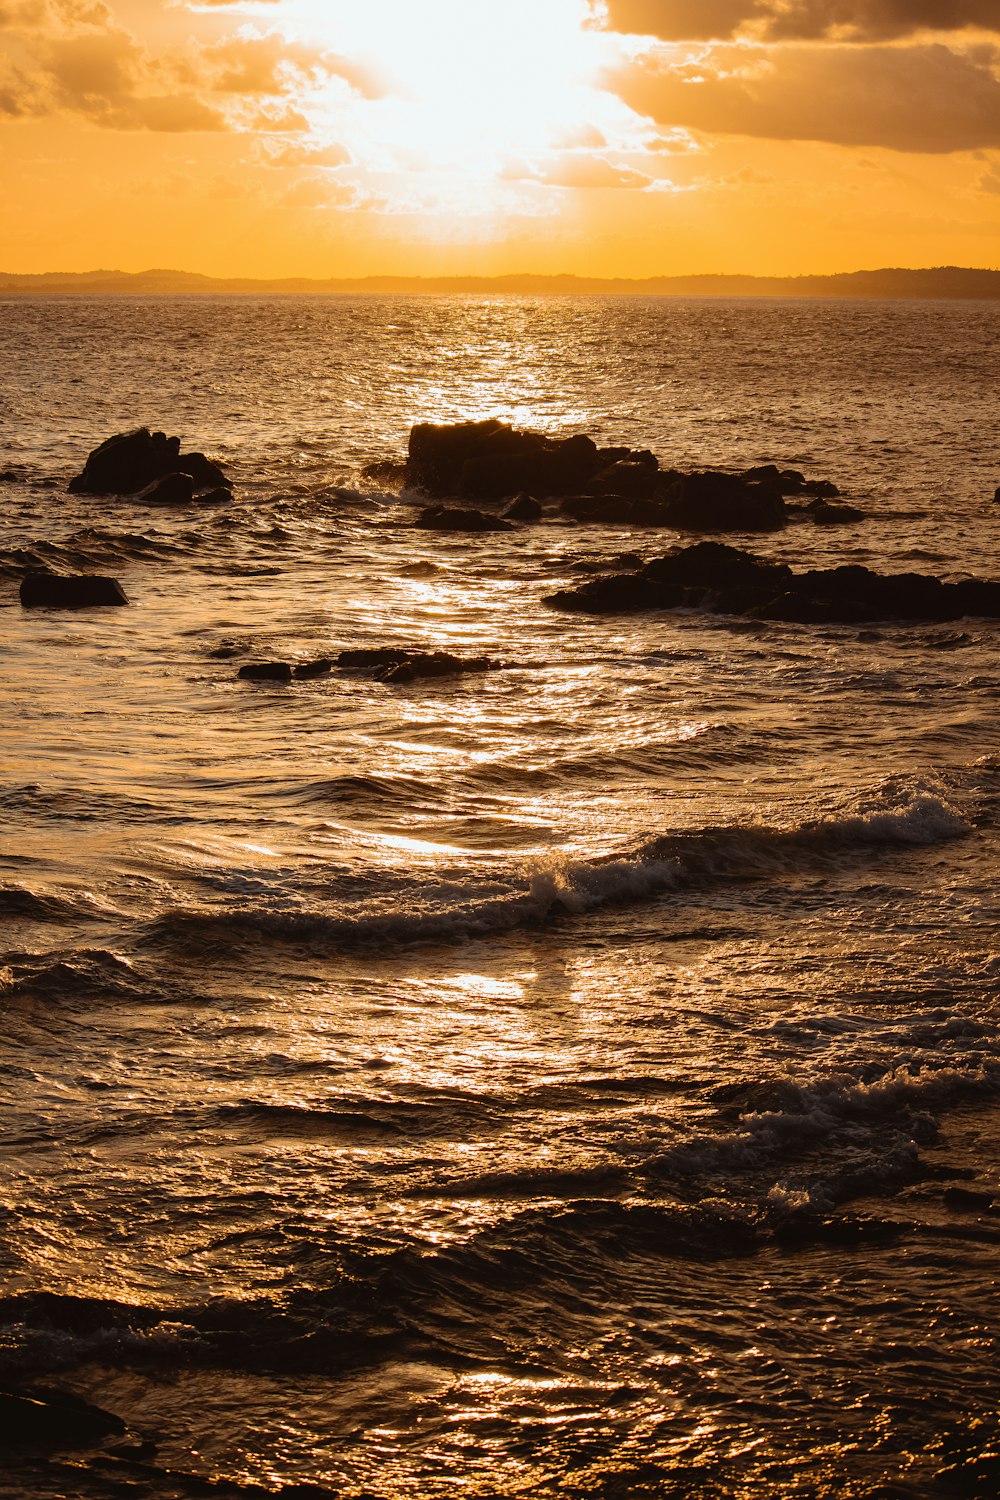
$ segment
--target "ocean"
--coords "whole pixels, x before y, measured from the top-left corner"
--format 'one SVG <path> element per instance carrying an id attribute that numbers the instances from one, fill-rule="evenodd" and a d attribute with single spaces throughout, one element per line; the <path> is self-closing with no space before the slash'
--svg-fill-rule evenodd
<path id="1" fill-rule="evenodd" d="M 11 1497 L 603 1497 L 978 1497 L 1000 1489 L 996 1296 L 1000 1239 L 1000 622 L 806 624 L 677 610 L 589 618 L 544 603 L 631 551 L 648 561 L 696 538 L 668 529 L 547 520 L 506 533 L 439 533 L 415 528 L 419 496 L 379 488 L 364 466 L 403 453 L 412 424 L 498 417 L 519 427 L 654 450 L 664 467 L 742 470 L 768 462 L 835 482 L 864 520 L 724 539 L 797 569 L 859 563 L 881 571 L 1000 579 L 999 303 L 330 297 L 0 301 L 0 666 L 6 698 L 0 783 L 0 1099 L 0 1490 Z M 65 490 L 99 441 L 143 423 L 223 462 L 236 485 L 232 506 L 155 508 Z M 341 671 L 294 683 L 241 681 L 241 664 L 395 645 L 496 659 L 488 674 L 396 685 Z M 118 577 L 131 607 L 64 612 L 20 607 L 18 581 L 36 566 Z M 17 1418 L 22 1398 L 78 1398 L 122 1423 L 106 1439 L 33 1437 Z"/>

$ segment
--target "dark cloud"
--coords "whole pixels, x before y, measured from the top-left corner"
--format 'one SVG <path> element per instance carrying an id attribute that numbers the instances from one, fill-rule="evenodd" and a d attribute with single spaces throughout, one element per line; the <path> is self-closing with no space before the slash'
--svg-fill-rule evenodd
<path id="1" fill-rule="evenodd" d="M 607 0 L 608 21 L 613 30 L 675 40 L 727 39 L 746 32 L 765 39 L 881 41 L 904 39 L 924 31 L 953 32 L 971 27 L 1000 32 L 1000 0 Z"/>
<path id="2" fill-rule="evenodd" d="M 906 152 L 945 153 L 1000 146 L 1000 84 L 996 72 L 1000 55 L 990 46 L 959 54 L 942 45 L 854 47 L 827 44 L 820 46 L 762 47 L 739 45 L 713 47 L 697 63 L 679 66 L 662 57 L 650 57 L 620 71 L 611 83 L 631 108 L 662 125 L 762 138 L 814 140 L 849 146 L 878 146 Z"/>

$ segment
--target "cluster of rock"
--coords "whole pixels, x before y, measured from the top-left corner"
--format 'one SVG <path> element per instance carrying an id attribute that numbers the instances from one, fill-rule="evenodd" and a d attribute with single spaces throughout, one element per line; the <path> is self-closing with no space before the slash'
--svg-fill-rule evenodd
<path id="1" fill-rule="evenodd" d="M 600 446 L 585 433 L 562 439 L 518 430 L 497 420 L 442 425 L 423 423 L 411 428 L 407 461 L 395 471 L 400 483 L 440 502 L 422 510 L 416 525 L 425 529 L 475 532 L 509 530 L 515 521 L 536 521 L 544 515 L 543 501 L 554 502 L 556 513 L 578 521 L 710 531 L 767 531 L 779 529 L 797 514 L 825 525 L 862 519 L 862 511 L 833 503 L 840 493 L 830 481 L 809 481 L 800 472 L 766 465 L 735 474 L 707 471 L 691 473 L 662 468 L 652 451 Z M 454 502 L 507 503 L 499 514 Z M 391 466 L 376 465 L 368 473 L 385 478 Z"/>
<path id="2" fill-rule="evenodd" d="M 682 608 L 690 608 L 754 619 L 814 623 L 861 623 L 906 620 L 948 621 L 968 616 L 1000 619 L 1000 583 L 973 579 L 952 583 L 918 573 L 882 575 L 858 564 L 796 573 L 786 564 L 772 562 L 718 542 L 705 542 L 672 552 L 636 570 L 592 579 L 579 587 L 548 596 L 545 602 L 556 609 L 598 615 Z"/>
<path id="3" fill-rule="evenodd" d="M 288 682 L 315 678 L 338 670 L 366 675 L 373 680 L 395 685 L 405 684 L 424 679 L 453 677 L 469 674 L 483 674 L 501 665 L 487 657 L 461 658 L 447 652 L 423 652 L 407 648 L 374 648 L 343 651 L 335 660 L 324 658 L 296 665 L 286 661 L 254 662 L 241 667 L 237 676 L 243 680 Z"/>
<path id="4" fill-rule="evenodd" d="M 195 500 L 203 504 L 224 504 L 232 500 L 232 484 L 220 466 L 199 452 L 180 453 L 180 439 L 144 427 L 110 437 L 91 452 L 81 473 L 72 479 L 68 486 L 69 492 L 133 497 L 137 503 L 152 505 L 188 504 Z"/>

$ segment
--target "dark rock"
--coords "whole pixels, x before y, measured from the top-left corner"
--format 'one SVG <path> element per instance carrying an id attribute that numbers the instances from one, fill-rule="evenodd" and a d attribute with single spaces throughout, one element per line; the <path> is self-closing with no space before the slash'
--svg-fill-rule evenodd
<path id="1" fill-rule="evenodd" d="M 812 502 L 807 511 L 818 525 L 835 525 L 852 523 L 865 519 L 865 513 L 859 509 L 846 504 L 831 504 L 822 500 Z"/>
<path id="2" fill-rule="evenodd" d="M 220 486 L 198 494 L 194 497 L 197 504 L 202 505 L 227 505 L 233 502 L 233 494 L 230 488 Z"/>
<path id="3" fill-rule="evenodd" d="M 126 1426 L 119 1418 L 74 1396 L 51 1392 L 32 1394 L 0 1392 L 0 1449 L 25 1448 L 58 1451 L 95 1447 L 110 1437 L 125 1434 Z"/>
<path id="4" fill-rule="evenodd" d="M 377 669 L 374 675 L 376 679 L 385 683 L 397 685 L 428 678 L 441 678 L 469 674 L 484 674 L 497 664 L 485 657 L 462 659 L 445 652 L 415 653 L 393 664 L 387 664 Z"/>
<path id="5" fill-rule="evenodd" d="M 117 580 L 111 577 L 96 575 L 59 575 L 41 570 L 27 573 L 21 582 L 19 595 L 22 606 L 68 609 L 127 605 L 129 601 Z"/>
<path id="6" fill-rule="evenodd" d="M 161 432 L 152 433 L 145 427 L 110 437 L 91 453 L 81 474 L 70 481 L 69 490 L 74 493 L 129 495 L 138 493 L 157 480 L 179 472 L 192 478 L 195 490 L 229 485 L 221 468 L 199 453 L 180 455 L 180 438 L 166 436 Z"/>
<path id="7" fill-rule="evenodd" d="M 673 526 L 670 510 L 667 504 L 655 498 L 633 498 L 615 495 L 584 495 L 572 497 L 562 500 L 560 507 L 562 513 L 580 522 L 621 525 L 662 527 Z"/>
<path id="8" fill-rule="evenodd" d="M 20 476 L 14 470 L 6 470 L 0 473 L 0 482 L 12 483 L 17 482 Z"/>
<path id="9" fill-rule="evenodd" d="M 296 665 L 293 670 L 293 677 L 298 680 L 310 680 L 333 672 L 334 663 L 331 659 L 322 658 Z"/>
<path id="10" fill-rule="evenodd" d="M 404 482 L 439 498 L 455 496 L 480 500 L 498 499 L 524 492 L 537 499 L 580 490 L 602 464 L 595 442 L 583 433 L 563 440 L 514 429 L 496 420 L 449 425 L 419 424 L 411 430 Z"/>
<path id="11" fill-rule="evenodd" d="M 345 651 L 337 658 L 337 666 L 344 670 L 358 670 L 368 672 L 375 680 L 395 684 L 402 684 L 422 678 L 445 677 L 471 673 L 480 674 L 496 668 L 499 664 L 487 657 L 461 658 L 446 652 L 423 652 L 409 648 L 370 648 Z"/>
<path id="12" fill-rule="evenodd" d="M 231 484 L 221 467 L 199 452 L 179 456 L 175 466 L 181 472 L 189 475 L 192 479 L 196 490 L 211 489 L 219 487 L 231 488 Z"/>
<path id="13" fill-rule="evenodd" d="M 648 610 L 672 608 L 684 602 L 684 590 L 658 584 L 644 572 L 623 574 L 614 574 L 594 579 L 574 590 L 562 590 L 543 599 L 546 604 L 562 611 L 597 615 L 640 612 Z"/>
<path id="14" fill-rule="evenodd" d="M 955 1187 L 950 1187 L 944 1191 L 944 1203 L 948 1208 L 958 1212 L 981 1213 L 992 1213 L 994 1203 L 994 1195 Z"/>
<path id="15" fill-rule="evenodd" d="M 599 579 L 545 600 L 554 607 L 590 613 L 613 613 L 684 606 L 764 620 L 784 620 L 811 624 L 862 623 L 878 620 L 955 620 L 969 613 L 1000 619 L 1000 583 L 972 579 L 951 585 L 921 574 L 880 575 L 858 565 L 794 574 L 787 565 L 768 562 L 721 543 L 707 542 L 666 555 L 634 573 Z"/>
<path id="16" fill-rule="evenodd" d="M 424 529 L 460 532 L 511 532 L 514 528 L 511 522 L 475 509 L 453 508 L 442 506 L 432 506 L 421 510 L 416 523 L 417 527 Z"/>
<path id="17" fill-rule="evenodd" d="M 588 482 L 586 489 L 588 494 L 603 496 L 618 496 L 634 498 L 650 498 L 654 492 L 658 479 L 658 468 L 645 463 L 630 458 L 620 460 L 601 470 Z"/>
<path id="18" fill-rule="evenodd" d="M 158 505 L 189 504 L 193 500 L 194 482 L 188 474 L 180 472 L 166 475 L 152 482 L 134 496 L 136 502 L 141 504 Z"/>
<path id="19" fill-rule="evenodd" d="M 413 654 L 419 654 L 408 648 L 361 648 L 341 652 L 336 661 L 337 667 L 343 670 L 373 671 L 378 668 L 395 665 L 410 658 Z"/>
<path id="20" fill-rule="evenodd" d="M 786 524 L 786 510 L 780 493 L 765 484 L 749 484 L 737 476 L 711 472 L 703 472 L 682 477 L 667 488 L 666 499 L 671 524 L 681 529 L 715 531 L 777 530 Z"/>
<path id="21" fill-rule="evenodd" d="M 655 560 L 646 566 L 646 574 L 655 581 L 691 588 L 714 590 L 747 587 L 774 593 L 788 586 L 793 576 L 791 568 L 784 564 L 775 564 L 723 543 L 709 541 L 698 543 Z"/>
<path id="22" fill-rule="evenodd" d="M 539 501 L 526 494 L 520 493 L 502 513 L 502 518 L 511 521 L 531 522 L 539 520 L 543 513 L 543 508 Z"/>
<path id="23" fill-rule="evenodd" d="M 292 666 L 286 662 L 256 662 L 245 665 L 239 670 L 238 677 L 245 680 L 261 681 L 292 682 L 293 673 Z"/>

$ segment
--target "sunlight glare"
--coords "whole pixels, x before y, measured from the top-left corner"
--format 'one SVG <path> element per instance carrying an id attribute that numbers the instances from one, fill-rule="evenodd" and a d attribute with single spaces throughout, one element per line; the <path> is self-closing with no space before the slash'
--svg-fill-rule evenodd
<path id="1" fill-rule="evenodd" d="M 397 161 L 482 178 L 500 174 L 508 158 L 541 153 L 590 123 L 597 95 L 588 82 L 598 69 L 601 35 L 584 27 L 590 8 L 586 0 L 509 0 L 497 7 L 461 0 L 374 0 L 352 12 L 314 0 L 300 0 L 298 8 L 311 36 L 371 67 L 387 93 L 369 112 L 370 141 L 395 154 Z"/>

